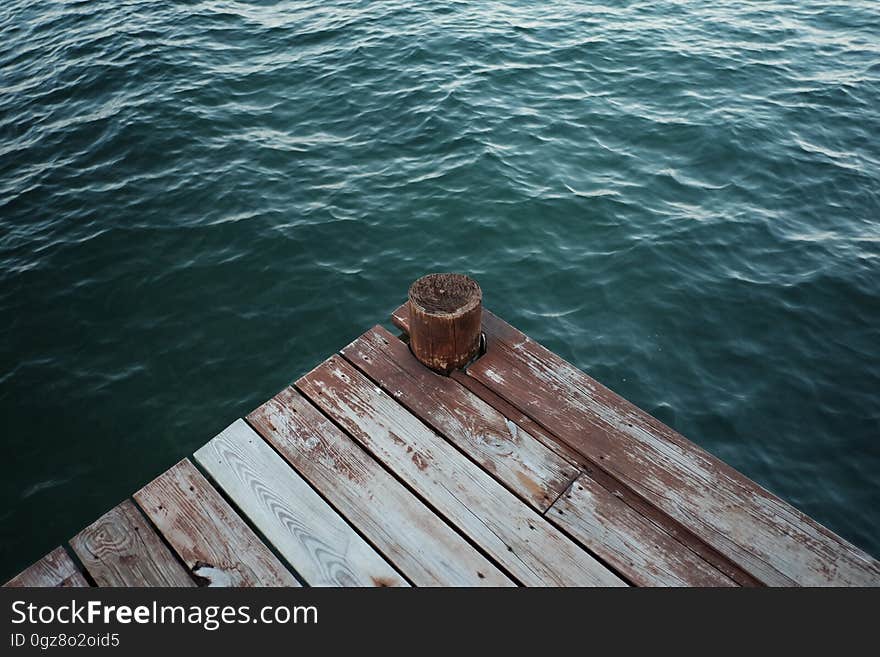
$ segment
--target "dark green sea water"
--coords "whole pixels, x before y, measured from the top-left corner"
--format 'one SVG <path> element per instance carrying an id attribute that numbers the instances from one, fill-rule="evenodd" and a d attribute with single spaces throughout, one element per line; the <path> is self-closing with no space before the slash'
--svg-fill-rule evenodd
<path id="1" fill-rule="evenodd" d="M 357 335 L 388 316 L 415 277 L 433 270 L 465 270 L 481 281 L 488 307 L 732 465 L 876 556 L 880 552 L 880 4 L 873 0 L 582 2 L 232 2 L 4 0 L 0 13 L 0 580 L 39 557 Z"/>

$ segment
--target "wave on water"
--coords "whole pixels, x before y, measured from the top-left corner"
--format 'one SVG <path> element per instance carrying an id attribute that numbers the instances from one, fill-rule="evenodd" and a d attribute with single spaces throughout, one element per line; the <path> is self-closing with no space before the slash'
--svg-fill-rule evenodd
<path id="1" fill-rule="evenodd" d="M 7 0 L 0 9 L 0 404 L 8 454 L 0 478 L 5 519 L 0 530 L 0 569 L 12 572 L 78 529 L 373 324 L 385 321 L 411 281 L 429 270 L 464 270 L 480 280 L 489 308 L 773 491 L 872 553 L 880 555 L 880 362 L 875 351 L 880 341 L 880 18 L 874 0 L 739 2 L 399 2 Z"/>

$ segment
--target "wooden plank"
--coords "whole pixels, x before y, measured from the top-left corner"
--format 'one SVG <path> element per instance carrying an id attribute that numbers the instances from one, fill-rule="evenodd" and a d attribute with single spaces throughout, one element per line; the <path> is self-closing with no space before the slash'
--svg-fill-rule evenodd
<path id="1" fill-rule="evenodd" d="M 577 464 L 582 471 L 600 486 L 613 492 L 616 499 L 624 503 L 634 512 L 692 551 L 740 586 L 759 586 L 760 582 L 715 549 L 707 544 L 690 530 L 603 470 L 596 468 L 591 461 L 567 445 L 518 409 L 482 384 L 462 371 L 456 371 L 449 376 L 492 406 L 554 451 Z"/>
<path id="2" fill-rule="evenodd" d="M 565 510 L 569 505 L 561 499 L 547 515 L 548 519 L 584 544 L 633 583 L 645 585 L 733 586 L 734 582 L 681 543 L 651 519 L 643 517 L 629 506 L 616 486 L 609 491 L 593 480 L 581 476 L 580 489 L 567 490 L 568 498 L 585 499 L 591 490 L 596 504 L 581 514 L 569 514 Z M 543 450 L 559 454 L 557 459 L 568 464 L 578 456 L 574 451 L 545 434 L 539 426 L 500 398 L 492 398 L 497 410 L 481 399 L 471 390 L 464 390 L 469 397 L 478 399 L 480 405 L 462 403 L 460 393 L 464 384 L 477 391 L 483 385 L 460 372 L 448 377 L 437 375 L 419 364 L 409 352 L 405 344 L 383 329 L 379 328 L 370 331 L 341 351 L 344 355 L 423 421 L 444 433 L 468 433 L 475 422 L 479 426 L 486 415 L 495 414 L 494 432 L 509 421 L 519 427 L 519 435 L 528 435 L 527 428 L 543 439 L 539 444 Z M 456 409 L 462 406 L 466 408 L 458 425 L 448 421 L 450 408 Z M 615 512 L 607 514 L 605 527 L 589 525 L 603 509 Z M 593 508 L 601 503 L 601 509 Z"/>
<path id="3" fill-rule="evenodd" d="M 54 550 L 7 582 L 4 587 L 89 587 L 88 582 L 63 547 L 59 546 Z"/>
<path id="4" fill-rule="evenodd" d="M 287 388 L 250 414 L 248 420 L 297 470 L 417 586 L 512 586 L 513 582 L 433 512 L 348 436 L 292 388 Z"/>
<path id="5" fill-rule="evenodd" d="M 583 456 L 558 439 L 553 436 L 540 425 L 475 379 L 468 376 L 464 370 L 458 370 L 451 373 L 449 377 L 467 389 L 472 393 L 497 410 L 506 418 L 514 422 L 521 428 L 540 441 L 548 448 L 562 458 L 579 466 L 583 460 Z"/>
<path id="6" fill-rule="evenodd" d="M 376 326 L 342 350 L 342 354 L 416 416 L 458 447 L 531 505 L 543 512 L 565 491 L 579 472 L 572 462 L 554 452 L 508 418 L 453 380 L 432 371 L 417 361 L 405 344 L 381 327 Z"/>
<path id="7" fill-rule="evenodd" d="M 648 520 L 634 511 L 620 499 L 585 475 L 574 481 L 569 490 L 548 510 L 547 516 L 625 576 L 631 582 L 640 586 L 735 586 L 734 582 Z"/>
<path id="8" fill-rule="evenodd" d="M 521 582 L 528 585 L 624 585 L 623 581 L 460 452 L 426 426 L 340 357 L 333 357 L 297 382 L 298 388 L 349 432 L 358 441 Z"/>
<path id="9" fill-rule="evenodd" d="M 298 582 L 189 460 L 184 459 L 133 495 L 135 499 L 201 584 L 209 586 L 299 586 Z"/>
<path id="10" fill-rule="evenodd" d="M 120 587 L 165 587 L 174 586 L 189 587 L 194 586 L 193 580 L 144 519 L 131 501 L 126 500 L 72 538 L 70 545 L 93 579 L 99 586 Z"/>
<path id="11" fill-rule="evenodd" d="M 195 458 L 275 548 L 311 586 L 408 586 L 407 582 L 319 495 L 256 433 L 240 418 L 195 453 Z"/>
<path id="12" fill-rule="evenodd" d="M 692 531 L 640 495 L 557 437 L 525 413 L 479 381 L 460 369 L 451 373 L 450 377 L 524 429 L 562 457 L 575 462 L 581 470 L 605 489 L 614 491 L 615 497 L 624 502 L 633 510 L 697 554 L 740 586 L 760 586 L 761 582 L 703 540 Z M 408 317 L 405 304 L 396 309 L 391 316 L 392 323 L 404 333 L 398 338 L 405 342 L 408 338 Z"/>
<path id="13" fill-rule="evenodd" d="M 393 310 L 390 317 L 392 324 L 406 334 L 408 340 L 409 328 L 409 321 L 407 308 L 407 304 L 404 303 Z M 484 308 L 483 312 L 486 312 Z"/>
<path id="14" fill-rule="evenodd" d="M 581 454 L 682 524 L 763 583 L 774 585 L 880 585 L 880 563 L 733 469 L 498 318 L 484 310 L 483 326 L 488 342 L 488 352 L 468 369 L 468 373 L 551 431 Z"/>

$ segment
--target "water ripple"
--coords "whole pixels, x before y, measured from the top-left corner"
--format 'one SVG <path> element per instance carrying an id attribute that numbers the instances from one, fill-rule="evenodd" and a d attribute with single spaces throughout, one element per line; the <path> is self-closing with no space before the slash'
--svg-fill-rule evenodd
<path id="1" fill-rule="evenodd" d="M 874 0 L 644 3 L 420 2 L 198 1 L 194 2 L 9 0 L 0 9 L 0 307 L 0 400 L 9 454 L 4 469 L 0 570 L 12 572 L 78 530 L 124 496 L 389 313 L 412 279 L 428 270 L 463 269 L 479 277 L 491 308 L 623 394 L 859 545 L 880 554 L 880 391 L 878 279 L 880 264 L 880 20 Z"/>

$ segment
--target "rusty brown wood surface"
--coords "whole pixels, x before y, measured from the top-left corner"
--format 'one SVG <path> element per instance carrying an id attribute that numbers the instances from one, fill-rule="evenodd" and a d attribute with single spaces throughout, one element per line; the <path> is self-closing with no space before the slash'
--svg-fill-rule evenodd
<path id="1" fill-rule="evenodd" d="M 511 418 L 491 406 L 455 379 L 432 372 L 417 362 L 404 343 L 380 327 L 375 327 L 343 349 L 341 354 L 421 420 L 452 442 L 510 488 L 542 511 L 553 507 L 547 518 L 612 566 L 631 582 L 641 585 L 731 586 L 732 581 L 662 529 L 627 506 L 618 490 L 607 491 L 597 483 L 581 475 L 577 489 L 568 487 L 579 474 L 575 459 L 555 452 L 529 433 L 518 422 L 522 415 L 514 410 Z M 602 509 L 585 509 L 581 515 L 570 512 L 571 505 L 559 497 L 567 490 L 567 501 L 573 497 Z M 546 485 L 547 472 L 553 473 L 551 486 Z"/>
<path id="2" fill-rule="evenodd" d="M 195 467 L 188 459 L 184 459 L 136 493 L 135 499 L 183 561 L 201 586 L 300 586 L 296 579 Z"/>
<path id="3" fill-rule="evenodd" d="M 611 491 L 607 490 L 587 475 L 583 475 L 561 496 L 547 512 L 548 518 L 614 567 L 633 584 L 639 586 L 707 586 L 712 587 L 735 586 L 736 583 L 646 518 L 637 513 Z"/>
<path id="4" fill-rule="evenodd" d="M 248 420 L 260 434 L 366 537 L 417 586 L 510 586 L 514 583 L 424 504 L 378 462 L 293 388 L 286 388 L 250 414 Z"/>
<path id="5" fill-rule="evenodd" d="M 456 370 L 449 376 L 523 428 L 561 456 L 575 462 L 582 471 L 608 490 L 613 490 L 618 498 L 623 501 L 638 514 L 649 520 L 704 559 L 741 586 L 761 586 L 761 582 L 708 544 L 689 529 L 615 478 L 594 464 L 591 460 L 565 443 L 525 413 L 479 381 L 462 370 Z M 405 341 L 408 337 L 408 319 L 405 305 L 397 308 L 391 315 L 392 323 L 404 333 L 399 337 Z"/>
<path id="6" fill-rule="evenodd" d="M 174 586 L 189 587 L 194 586 L 194 582 L 187 572 L 145 520 L 132 502 L 127 499 L 72 538 L 70 544 L 76 554 L 98 586 L 113 587 L 165 587 Z"/>
<path id="7" fill-rule="evenodd" d="M 605 387 L 488 311 L 483 312 L 483 328 L 487 337 L 487 353 L 467 369 L 467 373 L 560 438 L 592 464 L 669 515 L 752 576 L 768 585 L 877 585 L 880 581 L 880 564 L 871 557 Z M 393 313 L 395 324 L 406 325 L 402 307 Z"/>
<path id="8" fill-rule="evenodd" d="M 89 584 L 74 562 L 64 549 L 60 546 L 10 580 L 3 586 L 10 587 L 88 587 Z"/>
<path id="9" fill-rule="evenodd" d="M 625 584 L 621 579 L 458 450 L 424 424 L 341 357 L 333 357 L 296 382 L 299 389 L 449 521 L 456 526 L 522 584 L 537 586 L 619 586 Z"/>
<path id="10" fill-rule="evenodd" d="M 455 371 L 450 377 L 492 406 L 558 453 L 577 464 L 581 470 L 601 486 L 613 492 L 616 498 L 623 502 L 637 514 L 648 520 L 705 560 L 738 584 L 744 586 L 756 586 L 760 584 L 756 579 L 706 543 L 691 531 L 601 469 L 596 468 L 586 457 L 571 448 L 521 411 L 479 382 L 462 371 Z"/>
<path id="11" fill-rule="evenodd" d="M 343 349 L 342 354 L 412 413 L 454 444 L 510 489 L 540 511 L 545 511 L 562 493 L 579 473 L 575 463 L 553 451 L 494 408 L 450 378 L 431 371 L 417 361 L 405 344 L 381 327 L 375 327 Z"/>
<path id="12" fill-rule="evenodd" d="M 416 358 L 430 369 L 446 373 L 454 369 L 462 367 L 478 355 L 480 347 L 482 292 L 476 281 L 462 274 L 437 273 L 424 276 L 413 283 L 409 289 L 407 305 L 412 349 Z"/>

